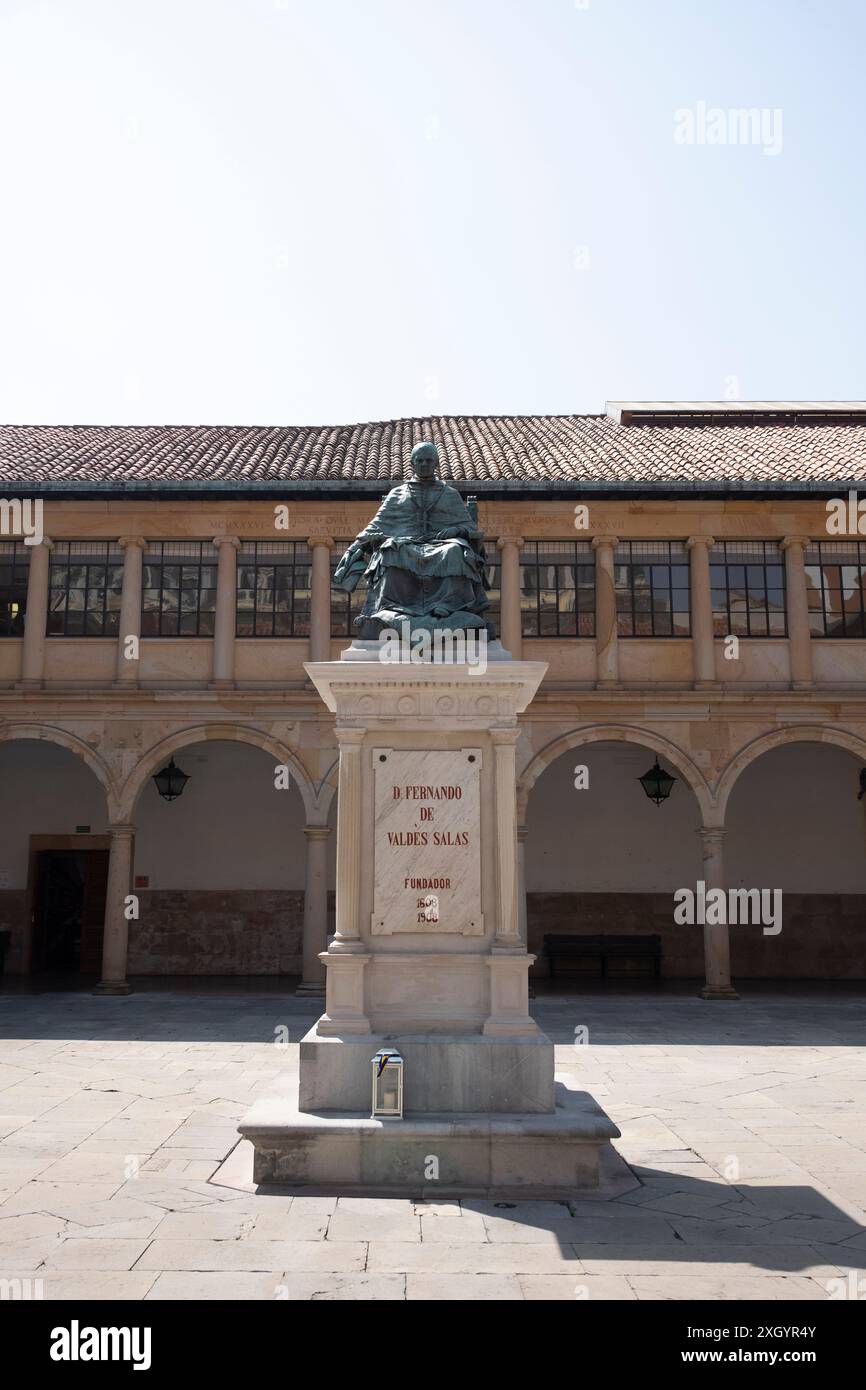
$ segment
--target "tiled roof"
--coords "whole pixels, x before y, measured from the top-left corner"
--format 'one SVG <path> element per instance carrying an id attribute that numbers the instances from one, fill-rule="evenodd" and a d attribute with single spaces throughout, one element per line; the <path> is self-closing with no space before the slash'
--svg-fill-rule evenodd
<path id="1" fill-rule="evenodd" d="M 601 486 L 795 485 L 858 480 L 866 478 L 866 411 L 798 416 L 789 409 L 771 420 L 753 413 L 732 419 L 732 412 L 685 414 L 679 405 L 679 414 L 667 412 L 662 419 L 632 411 L 621 424 L 613 412 L 603 415 L 525 416 L 443 416 L 341 426 L 73 426 L 0 426 L 0 485 L 59 486 L 219 487 L 292 483 L 334 490 L 404 478 L 412 445 L 427 438 L 438 444 L 442 478 L 480 487 Z"/>

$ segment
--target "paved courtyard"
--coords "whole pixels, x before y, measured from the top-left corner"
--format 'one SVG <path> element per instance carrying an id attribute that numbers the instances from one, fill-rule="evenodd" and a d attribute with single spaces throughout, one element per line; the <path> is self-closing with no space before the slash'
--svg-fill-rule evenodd
<path id="1" fill-rule="evenodd" d="M 594 1094 L 623 1131 L 617 1146 L 642 1185 L 617 1199 L 503 1204 L 474 1200 L 443 1202 L 255 1194 L 211 1180 L 239 1143 L 235 1125 L 255 1097 L 281 1087 L 297 1074 L 297 1040 L 318 1015 L 317 1002 L 239 986 L 233 991 L 142 991 L 124 999 L 96 999 L 85 993 L 0 994 L 0 1279 L 40 1280 L 44 1298 L 230 1299 L 827 1299 L 866 1291 L 866 995 L 847 990 L 751 992 L 740 1003 L 707 1003 L 687 994 L 554 995 L 534 1000 L 533 1013 L 557 1044 L 557 1066 Z M 573 1044 L 580 1028 L 588 1029 L 587 1044 Z M 247 1145 L 226 1166 L 237 1170 Z"/>

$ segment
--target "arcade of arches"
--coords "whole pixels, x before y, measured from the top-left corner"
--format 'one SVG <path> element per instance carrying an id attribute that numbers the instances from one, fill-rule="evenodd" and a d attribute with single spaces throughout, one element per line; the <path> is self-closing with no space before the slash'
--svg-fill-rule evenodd
<path id="1" fill-rule="evenodd" d="M 335 868 L 336 747 L 329 724 L 312 717 L 278 725 L 248 719 L 226 724 L 68 719 L 0 725 L 0 932 L 8 933 L 7 973 L 94 976 L 103 992 L 125 992 L 129 978 L 163 975 L 270 975 L 301 978 L 303 990 L 318 991 L 332 910 Z M 584 724 L 533 718 L 531 709 L 520 742 L 518 806 L 523 923 L 538 978 L 547 974 L 544 936 L 564 934 L 660 936 L 662 978 L 702 981 L 708 997 L 732 997 L 731 979 L 866 979 L 866 798 L 858 801 L 859 771 L 866 762 L 866 731 L 837 725 L 652 721 Z M 765 932 L 760 925 L 678 925 L 674 920 L 674 892 L 702 881 L 709 887 L 782 890 L 782 931 Z M 637 781 L 656 757 L 677 780 L 668 800 L 656 807 Z M 173 757 L 190 778 L 181 797 L 170 803 L 160 799 L 151 777 Z"/>

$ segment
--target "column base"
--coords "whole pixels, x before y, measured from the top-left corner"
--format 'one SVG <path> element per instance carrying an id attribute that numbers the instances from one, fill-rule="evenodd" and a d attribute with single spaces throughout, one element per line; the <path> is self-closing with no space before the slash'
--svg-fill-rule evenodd
<path id="1" fill-rule="evenodd" d="M 92 992 L 95 995 L 118 996 L 127 995 L 132 992 L 132 986 L 127 982 L 105 982 L 101 981 L 94 988 Z"/>
<path id="2" fill-rule="evenodd" d="M 324 980 L 320 982 L 302 982 L 295 991 L 295 996 L 310 997 L 324 997 L 325 993 L 325 987 Z"/>
<path id="3" fill-rule="evenodd" d="M 740 999 L 740 994 L 731 987 L 713 987 L 705 985 L 700 992 L 700 997 L 709 1000 L 736 1000 Z"/>
<path id="4" fill-rule="evenodd" d="M 596 688 L 602 690 L 612 690 L 621 688 L 621 682 L 617 679 L 605 679 L 596 680 Z"/>
<path id="5" fill-rule="evenodd" d="M 716 679 L 699 679 L 694 681 L 693 686 L 694 690 L 717 690 L 721 688 L 721 683 Z"/>

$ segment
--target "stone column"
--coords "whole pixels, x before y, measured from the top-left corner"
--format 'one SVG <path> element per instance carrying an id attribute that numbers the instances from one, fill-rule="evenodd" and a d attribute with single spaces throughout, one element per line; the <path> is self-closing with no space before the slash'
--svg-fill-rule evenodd
<path id="1" fill-rule="evenodd" d="M 44 538 L 39 544 L 29 548 L 30 556 L 22 656 L 21 682 L 24 686 L 36 688 L 42 685 L 44 677 L 45 647 L 49 596 L 49 567 L 52 542 Z"/>
<path id="2" fill-rule="evenodd" d="M 495 729 L 489 730 L 494 752 L 494 786 L 496 829 L 497 894 L 498 906 L 493 949 L 523 949 L 519 929 L 516 796 L 516 744 L 521 733 L 518 728 Z"/>
<path id="3" fill-rule="evenodd" d="M 715 658 L 711 583 L 710 578 L 709 551 L 714 542 L 713 537 L 703 536 L 688 537 L 687 546 L 690 552 L 690 582 L 692 643 L 694 683 L 696 688 L 706 688 L 717 685 Z"/>
<path id="4" fill-rule="evenodd" d="M 339 782 L 338 791 L 336 931 L 330 950 L 339 953 L 357 953 L 363 949 L 359 931 L 361 852 L 361 836 L 362 746 L 365 730 L 338 726 L 335 731 L 339 749 Z"/>
<path id="5" fill-rule="evenodd" d="M 518 929 L 521 940 L 526 947 L 528 937 L 527 918 L 527 905 L 525 871 L 525 848 L 528 835 L 528 827 L 524 825 L 517 826 L 518 880 Z"/>
<path id="6" fill-rule="evenodd" d="M 340 750 L 337 837 L 336 931 L 328 949 L 320 958 L 327 971 L 325 1012 L 316 1024 L 319 1035 L 368 1034 L 371 1028 L 365 1009 L 364 970 L 371 957 L 364 947 L 359 930 L 361 855 L 362 747 L 365 730 L 338 726 L 335 731 Z"/>
<path id="7" fill-rule="evenodd" d="M 701 992 L 704 999 L 738 999 L 738 995 L 731 986 L 729 928 L 726 924 L 704 925 L 705 984 Z M 725 830 L 718 827 L 703 827 L 697 831 L 701 839 L 703 865 L 702 872 L 706 890 L 717 888 L 727 892 L 723 847 Z"/>
<path id="8" fill-rule="evenodd" d="M 329 536 L 313 536 L 307 540 L 312 553 L 311 584 L 310 660 L 316 662 L 330 660 L 331 616 L 331 583 L 330 562 L 333 538 Z"/>
<path id="9" fill-rule="evenodd" d="M 498 539 L 497 546 L 501 554 L 500 579 L 500 635 L 502 644 L 515 660 L 522 660 L 522 634 L 520 552 L 524 542 L 522 537 L 503 536 Z"/>
<path id="10" fill-rule="evenodd" d="M 331 832 L 327 826 L 306 826 L 304 832 L 306 843 L 306 865 L 304 899 L 303 940 L 303 971 L 302 982 L 297 993 L 304 995 L 320 995 L 324 994 L 325 969 L 320 957 L 327 949 L 327 850 Z"/>
<path id="11" fill-rule="evenodd" d="M 118 543 L 124 551 L 124 563 L 116 664 L 116 684 L 135 687 L 139 681 L 140 657 L 131 658 L 126 655 L 126 640 L 132 636 L 140 640 L 141 622 L 143 553 L 146 543 L 142 537 L 121 537 Z"/>
<path id="12" fill-rule="evenodd" d="M 785 553 L 787 613 L 791 677 L 793 689 L 810 689 L 813 683 L 812 657 L 807 590 L 804 562 L 804 549 L 811 542 L 807 536 L 786 536 L 780 544 Z"/>
<path id="13" fill-rule="evenodd" d="M 213 685 L 224 687 L 234 685 L 234 657 L 236 626 L 237 588 L 237 552 L 240 543 L 236 537 L 222 536 L 214 538 L 214 543 L 218 550 L 217 588 L 213 658 Z"/>
<path id="14" fill-rule="evenodd" d="M 595 582 L 596 586 L 596 642 L 597 674 L 596 683 L 599 688 L 614 687 L 619 683 L 614 557 L 617 537 L 609 535 L 600 535 L 593 538 L 592 544 L 596 554 Z"/>
<path id="15" fill-rule="evenodd" d="M 131 993 L 127 978 L 128 938 L 128 922 L 125 912 L 125 900 L 131 890 L 134 837 L 134 827 L 127 825 L 109 826 L 110 848 L 106 901 L 101 982 L 95 987 L 94 993 L 102 995 L 118 995 Z"/>
<path id="16" fill-rule="evenodd" d="M 485 960 L 489 970 L 489 1015 L 481 1030 L 485 1036 L 529 1035 L 537 1032 L 537 1026 L 528 1014 L 528 971 L 535 958 L 527 953 L 520 931 L 516 789 L 516 745 L 521 732 L 516 727 L 490 729 L 494 758 L 494 789 L 497 887 L 497 913 L 494 938 L 490 954 Z"/>

